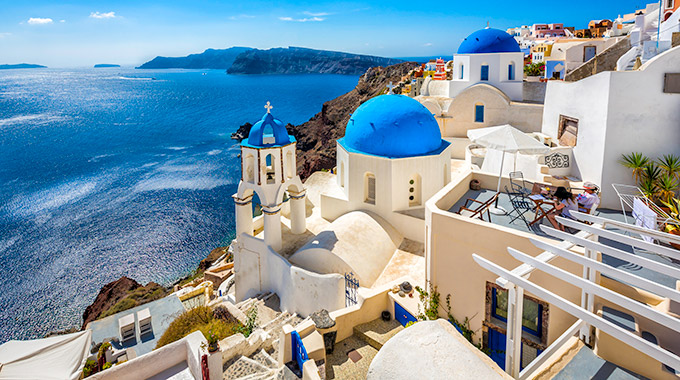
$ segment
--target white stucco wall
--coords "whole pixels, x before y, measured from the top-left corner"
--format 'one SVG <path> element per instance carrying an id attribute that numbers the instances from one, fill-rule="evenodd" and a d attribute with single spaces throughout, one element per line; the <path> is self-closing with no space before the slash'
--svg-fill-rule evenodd
<path id="1" fill-rule="evenodd" d="M 261 239 L 244 234 L 241 234 L 233 245 L 234 249 L 234 260 L 236 299 L 240 301 L 264 292 L 273 292 L 279 296 L 281 310 L 295 312 L 304 317 L 322 308 L 332 311 L 344 307 L 344 276 L 337 274 L 317 274 L 295 266 L 265 245 Z"/>
<path id="2" fill-rule="evenodd" d="M 680 71 L 680 47 L 676 47 L 652 59 L 637 71 L 615 72 L 603 72 L 573 83 L 551 81 L 547 89 L 542 132 L 556 139 L 560 114 L 579 119 L 577 143 L 573 150 L 575 167 L 574 172 L 584 180 L 595 182 L 602 187 L 602 207 L 618 209 L 620 204 L 611 186 L 612 183 L 633 184 L 630 171 L 618 163 L 623 153 L 640 152 L 652 158 L 667 154 L 680 154 L 680 95 L 663 93 L 664 74 Z"/>

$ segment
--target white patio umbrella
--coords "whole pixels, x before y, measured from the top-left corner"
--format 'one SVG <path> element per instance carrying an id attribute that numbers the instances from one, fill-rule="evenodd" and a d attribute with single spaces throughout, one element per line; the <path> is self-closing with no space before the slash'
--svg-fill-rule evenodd
<path id="1" fill-rule="evenodd" d="M 544 154 L 549 152 L 550 148 L 525 133 L 510 125 L 506 125 L 468 130 L 467 135 L 471 142 L 482 145 L 488 149 L 495 149 L 504 152 L 502 157 L 497 189 L 500 193 L 500 187 L 505 153 L 538 154 Z M 498 207 L 494 207 L 489 210 L 495 214 L 503 214 L 507 212 L 503 209 Z"/>

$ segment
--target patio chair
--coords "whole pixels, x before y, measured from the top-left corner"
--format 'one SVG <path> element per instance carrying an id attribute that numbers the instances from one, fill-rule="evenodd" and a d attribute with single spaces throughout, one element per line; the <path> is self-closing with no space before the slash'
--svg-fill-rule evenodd
<path id="1" fill-rule="evenodd" d="M 486 213 L 489 223 L 491 220 L 489 209 L 496 201 L 498 199 L 499 193 L 495 193 L 493 197 L 488 200 L 483 202 L 472 198 L 468 198 L 463 206 L 459 210 L 458 214 L 463 216 L 467 216 L 471 218 L 478 218 L 484 221 L 484 213 Z M 470 208 L 475 204 L 479 204 L 474 208 Z"/>
<path id="2" fill-rule="evenodd" d="M 517 193 L 521 193 L 527 195 L 531 194 L 531 190 L 528 189 L 526 182 L 521 171 L 515 171 L 509 173 L 510 184 L 511 186 L 512 192 Z"/>
<path id="3" fill-rule="evenodd" d="M 508 212 L 507 216 L 511 217 L 510 223 L 513 223 L 515 220 L 520 219 L 526 224 L 527 228 L 531 228 L 529 221 L 525 218 L 524 213 L 528 211 L 533 211 L 535 207 L 534 203 L 528 199 L 526 194 L 519 192 L 511 192 L 505 185 L 505 190 L 510 200 L 513 210 Z"/>

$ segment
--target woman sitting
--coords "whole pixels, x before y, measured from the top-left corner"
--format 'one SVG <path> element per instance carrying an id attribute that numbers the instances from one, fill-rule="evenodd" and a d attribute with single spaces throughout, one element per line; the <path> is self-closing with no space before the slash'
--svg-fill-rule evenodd
<path id="1" fill-rule="evenodd" d="M 547 216 L 550 222 L 554 228 L 564 231 L 564 226 L 557 222 L 556 217 L 558 215 L 572 219 L 576 219 L 571 215 L 571 211 L 578 211 L 578 204 L 575 199 L 575 196 L 571 192 L 567 191 L 565 187 L 558 187 L 554 195 L 555 200 L 559 202 L 555 207 L 555 211 L 551 212 Z"/>

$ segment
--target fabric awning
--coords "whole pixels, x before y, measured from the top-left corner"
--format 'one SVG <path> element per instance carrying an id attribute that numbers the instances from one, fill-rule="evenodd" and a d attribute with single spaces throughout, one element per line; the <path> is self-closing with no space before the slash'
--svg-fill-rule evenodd
<path id="1" fill-rule="evenodd" d="M 0 380 L 31 379 L 58 379 L 62 380 L 67 379 L 76 380 L 80 378 L 86 359 L 90 356 L 91 338 L 91 329 L 75 333 L 56 336 L 42 339 L 28 340 L 23 341 L 13 340 L 0 345 Z"/>

